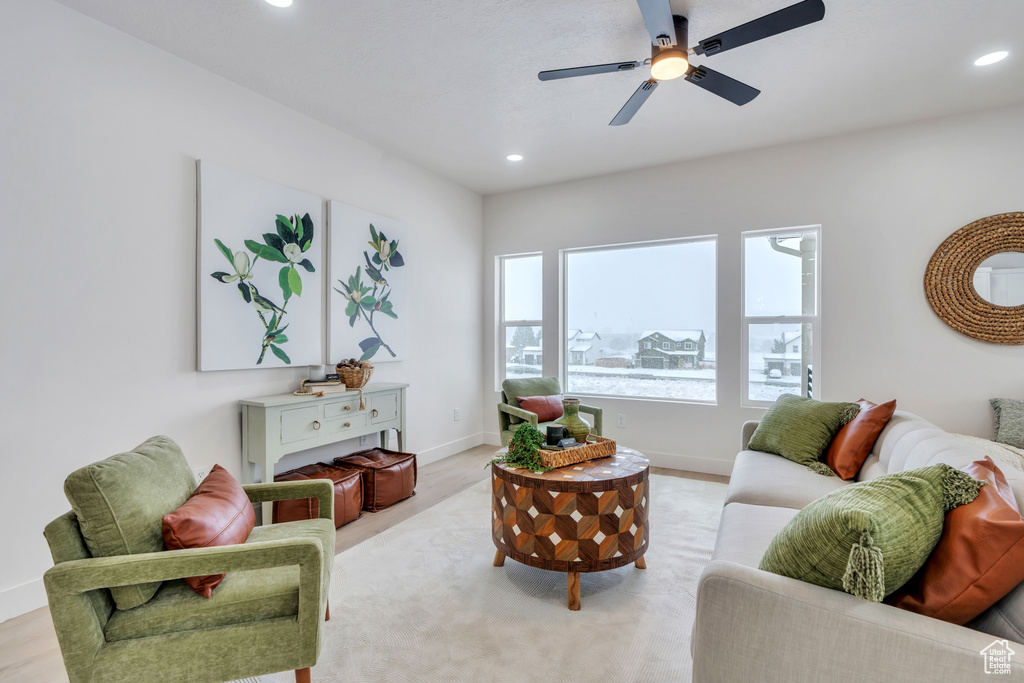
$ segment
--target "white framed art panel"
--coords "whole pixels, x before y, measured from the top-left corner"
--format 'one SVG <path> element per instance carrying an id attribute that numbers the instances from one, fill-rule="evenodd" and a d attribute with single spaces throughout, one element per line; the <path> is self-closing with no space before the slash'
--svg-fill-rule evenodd
<path id="1" fill-rule="evenodd" d="M 323 200 L 319 197 L 200 160 L 197 164 L 197 235 L 198 365 L 200 371 L 299 366 L 323 363 Z"/>

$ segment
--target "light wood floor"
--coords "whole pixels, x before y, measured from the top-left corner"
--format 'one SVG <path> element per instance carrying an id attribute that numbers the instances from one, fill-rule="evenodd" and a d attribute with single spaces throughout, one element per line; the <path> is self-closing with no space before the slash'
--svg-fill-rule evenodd
<path id="1" fill-rule="evenodd" d="M 494 454 L 495 446 L 482 445 L 419 468 L 416 495 L 392 507 L 377 513 L 364 513 L 362 518 L 338 530 L 336 538 L 336 552 L 340 553 L 433 506 L 488 477 L 488 469 L 484 466 Z M 68 683 L 48 608 L 44 607 L 0 624 L 0 683 Z M 687 472 L 662 468 L 651 468 L 651 472 L 663 475 L 728 483 L 728 477 Z"/>

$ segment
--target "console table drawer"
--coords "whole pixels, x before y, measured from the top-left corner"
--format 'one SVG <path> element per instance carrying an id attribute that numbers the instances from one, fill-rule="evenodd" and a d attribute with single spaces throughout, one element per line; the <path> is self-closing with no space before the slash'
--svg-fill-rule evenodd
<path id="1" fill-rule="evenodd" d="M 370 417 L 371 424 L 378 424 L 395 420 L 398 415 L 398 394 L 395 393 L 371 396 L 369 403 Z"/>
<path id="2" fill-rule="evenodd" d="M 359 401 L 358 397 L 357 397 L 326 403 L 324 405 L 324 417 L 328 419 L 339 417 L 348 417 L 359 411 Z"/>
<path id="3" fill-rule="evenodd" d="M 280 415 L 281 421 L 280 440 L 281 444 L 285 444 L 317 438 L 317 432 L 320 426 L 318 419 L 320 415 L 319 406 L 315 405 L 282 410 Z"/>
<path id="4" fill-rule="evenodd" d="M 342 433 L 351 430 L 358 430 L 366 427 L 366 413 L 357 413 L 357 414 L 325 422 L 322 431 L 330 435 Z"/>

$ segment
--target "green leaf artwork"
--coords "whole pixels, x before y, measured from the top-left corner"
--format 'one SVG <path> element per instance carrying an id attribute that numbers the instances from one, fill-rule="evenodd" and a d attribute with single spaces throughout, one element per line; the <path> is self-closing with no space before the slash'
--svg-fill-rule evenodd
<path id="1" fill-rule="evenodd" d="M 378 312 L 393 319 L 399 319 L 389 298 L 392 291 L 386 275 L 391 269 L 405 266 L 405 261 L 398 249 L 399 241 L 393 240 L 389 241 L 383 232 L 369 224 L 369 245 L 372 249 L 363 252 L 367 282 L 363 282 L 363 265 L 357 266 L 355 273 L 346 280 L 337 280 L 341 287 L 333 288 L 348 302 L 345 311 L 351 328 L 361 321 L 365 323 L 372 335 L 359 343 L 362 353 L 360 360 L 372 359 L 382 348 L 393 357 L 397 355 L 381 336 L 374 324 L 374 317 Z M 312 230 L 311 223 L 307 228 L 310 234 Z"/>
<path id="2" fill-rule="evenodd" d="M 303 217 L 275 215 L 275 232 L 262 233 L 263 243 L 244 239 L 244 246 L 254 255 L 252 259 L 245 251 L 234 252 L 219 239 L 214 239 L 216 246 L 231 266 L 232 272 L 219 271 L 211 273 L 211 277 L 224 284 L 236 283 L 244 304 L 253 308 L 264 327 L 257 365 L 262 364 L 268 349 L 284 363 L 291 364 L 290 358 L 281 345 L 289 341 L 283 333 L 288 326 L 285 322 L 288 303 L 292 298 L 301 296 L 303 287 L 300 273 L 295 266 L 300 266 L 307 272 L 312 273 L 316 271 L 310 260 L 301 256 L 311 248 L 313 237 L 313 224 L 308 212 Z M 284 264 L 279 271 L 278 278 L 283 304 L 279 305 L 259 292 L 252 282 L 253 272 L 261 259 L 267 262 Z"/>

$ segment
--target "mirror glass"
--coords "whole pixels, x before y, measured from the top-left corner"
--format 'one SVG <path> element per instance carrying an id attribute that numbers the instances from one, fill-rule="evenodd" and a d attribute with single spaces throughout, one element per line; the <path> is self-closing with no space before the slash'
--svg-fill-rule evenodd
<path id="1" fill-rule="evenodd" d="M 993 255 L 981 263 L 976 270 L 973 277 L 974 288 L 981 297 L 990 303 L 1000 306 L 1009 307 L 1024 305 L 1024 252 L 1008 251 Z"/>

